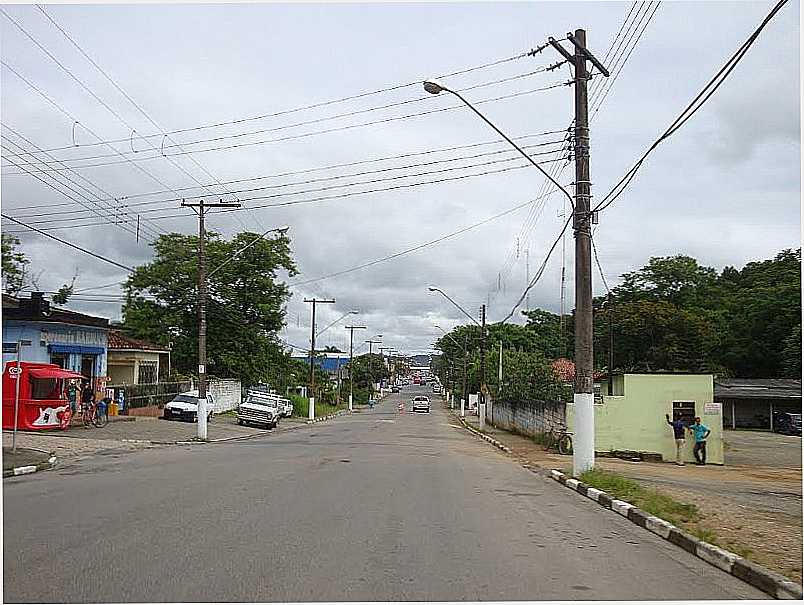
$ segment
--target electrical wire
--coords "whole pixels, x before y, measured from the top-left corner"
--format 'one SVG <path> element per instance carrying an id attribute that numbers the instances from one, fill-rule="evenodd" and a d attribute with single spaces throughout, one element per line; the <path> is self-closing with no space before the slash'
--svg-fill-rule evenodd
<path id="1" fill-rule="evenodd" d="M 426 162 L 339 175 L 299 181 L 241 189 L 231 189 L 232 193 L 250 193 L 258 191 L 280 189 L 318 183 L 325 183 L 342 179 L 389 172 L 399 170 L 437 165 L 464 160 L 475 159 L 504 154 L 512 154 L 513 150 L 503 149 L 495 151 Z M 381 182 L 387 180 L 416 177 L 425 174 L 431 174 L 435 172 L 426 172 L 417 174 L 405 174 L 392 177 L 352 182 L 313 189 L 277 194 L 268 197 L 279 197 L 352 186 L 369 183 Z M 159 208 L 137 211 L 141 214 L 163 211 L 171 206 L 164 206 L 165 203 L 181 201 L 175 198 L 132 203 L 124 206 L 129 209 L 158 204 L 164 205 Z M 73 209 L 73 210 L 40 212 L 25 214 L 17 214 L 17 218 L 34 218 L 82 214 L 86 210 Z M 535 148 L 562 142 L 552 141 L 545 143 L 536 144 L 525 148 Z M 454 170 L 478 166 L 487 164 L 475 164 L 467 166 L 460 166 L 443 170 Z M 555 150 L 547 151 L 531 154 L 535 156 L 552 154 Z M 513 161 L 519 157 L 513 157 L 499 161 Z M 87 217 L 77 217 L 82 220 Z M 65 220 L 79 220 L 77 219 L 61 219 Z"/>
<path id="2" fill-rule="evenodd" d="M 31 231 L 38 233 L 74 249 L 100 260 L 126 270 L 129 271 L 135 271 L 132 267 L 127 266 L 84 248 L 48 233 L 35 227 L 29 225 L 5 214 L 0 214 L 4 219 L 9 220 L 22 226 L 25 227 Z"/>
<path id="3" fill-rule="evenodd" d="M 204 153 L 212 151 L 219 151 L 272 143 L 283 142 L 349 130 L 362 127 L 388 123 L 438 113 L 463 109 L 465 105 L 455 105 L 430 110 L 353 124 L 315 131 L 258 141 L 177 152 L 164 156 L 160 153 L 150 156 L 139 155 L 145 152 L 136 152 L 140 161 L 156 159 L 160 157 L 172 157 L 194 153 Z M 544 87 L 522 91 L 485 99 L 474 103 L 476 105 L 507 100 L 550 90 L 566 86 L 566 83 L 559 83 Z M 118 154 L 128 158 L 122 151 L 115 154 L 107 154 L 74 158 L 64 158 L 64 162 L 76 162 L 108 158 Z M 84 168 L 114 165 L 121 164 L 123 160 L 76 165 L 73 168 Z"/>
<path id="4" fill-rule="evenodd" d="M 690 119 L 708 100 L 726 80 L 742 59 L 767 25 L 789 0 L 780 0 L 763 20 L 757 28 L 727 61 L 670 125 L 661 136 L 660 135 L 635 164 L 592 210 L 592 212 L 605 210 L 624 192 L 635 176 L 645 160 L 662 142 L 670 137 Z"/>
<path id="5" fill-rule="evenodd" d="M 432 149 L 421 151 L 334 164 L 292 171 L 224 181 L 224 185 L 229 185 L 312 173 L 407 158 L 461 150 L 500 144 L 500 140 L 494 140 L 462 145 Z M 109 198 L 103 201 L 125 202 L 129 200 L 172 192 L 171 188 L 153 191 Z M 27 210 L 43 208 L 52 208 L 73 205 L 69 202 L 52 202 L 43 204 L 14 206 L 12 210 Z M 553 130 L 514 137 L 514 140 L 522 140 L 564 133 L 567 130 Z M 561 142 L 558 140 L 526 146 L 524 148 L 532 148 L 550 145 Z M 191 191 L 199 188 L 198 187 L 177 188 L 178 191 Z M 156 201 L 179 201 L 184 198 L 177 197 Z M 329 178 L 341 178 L 340 174 Z M 139 204 L 128 204 L 129 208 Z M 440 161 L 452 161 L 452 158 Z M 368 172 L 355 174 L 369 174 Z M 396 168 L 389 168 L 385 170 L 391 170 Z"/>

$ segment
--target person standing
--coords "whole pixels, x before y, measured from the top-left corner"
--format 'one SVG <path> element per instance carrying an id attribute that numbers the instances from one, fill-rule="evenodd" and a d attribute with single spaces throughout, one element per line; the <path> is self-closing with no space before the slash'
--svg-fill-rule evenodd
<path id="1" fill-rule="evenodd" d="M 695 423 L 688 428 L 694 434 L 695 442 L 693 453 L 696 460 L 696 464 L 701 465 L 706 465 L 706 439 L 711 433 L 710 429 L 701 423 L 701 417 L 695 417 Z"/>
<path id="2" fill-rule="evenodd" d="M 78 398 L 78 388 L 75 380 L 70 380 L 67 390 L 67 395 L 71 410 L 72 415 L 76 413 L 76 406 Z"/>
<path id="3" fill-rule="evenodd" d="M 676 465 L 684 465 L 683 456 L 683 451 L 685 444 L 685 427 L 681 420 L 677 420 L 671 421 L 669 414 L 666 414 L 666 420 L 673 430 L 676 449 Z"/>
<path id="4" fill-rule="evenodd" d="M 87 410 L 94 401 L 95 396 L 94 391 L 91 386 L 89 381 L 85 381 L 81 394 L 82 410 Z"/>

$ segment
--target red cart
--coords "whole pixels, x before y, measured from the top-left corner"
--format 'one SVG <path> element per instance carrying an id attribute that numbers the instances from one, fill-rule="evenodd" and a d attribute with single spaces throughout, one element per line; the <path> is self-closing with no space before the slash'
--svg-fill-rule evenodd
<path id="1" fill-rule="evenodd" d="M 67 380 L 84 378 L 81 374 L 63 369 L 54 364 L 20 362 L 18 369 L 16 362 L 7 362 L 2 377 L 2 429 L 14 429 L 15 403 L 17 384 L 19 380 L 19 394 L 17 418 L 17 428 L 22 430 L 68 429 L 72 413 L 66 392 Z"/>

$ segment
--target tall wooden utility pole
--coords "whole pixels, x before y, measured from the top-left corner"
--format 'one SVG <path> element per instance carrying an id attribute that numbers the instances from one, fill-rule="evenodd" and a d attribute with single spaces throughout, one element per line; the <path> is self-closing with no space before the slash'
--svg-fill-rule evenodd
<path id="1" fill-rule="evenodd" d="M 189 203 L 183 200 L 180 206 L 193 208 L 199 218 L 198 255 L 198 278 L 197 282 L 198 298 L 197 303 L 198 325 L 198 383 L 197 430 L 197 439 L 207 441 L 207 373 L 206 369 L 207 363 L 206 336 L 207 336 L 206 307 L 207 296 L 205 211 L 209 208 L 239 208 L 242 204 L 234 202 L 205 203 L 203 199 L 196 203 Z"/>
<path id="2" fill-rule="evenodd" d="M 609 73 L 586 47 L 586 31 L 578 28 L 574 34 L 568 33 L 567 38 L 575 48 L 574 55 L 565 50 L 556 40 L 550 37 L 549 42 L 574 68 L 575 102 L 574 155 L 576 168 L 573 225 L 575 237 L 575 376 L 574 393 L 575 419 L 573 453 L 573 472 L 576 477 L 594 467 L 594 414 L 592 280 L 591 241 L 591 225 L 593 218 L 590 212 L 590 175 L 587 83 L 589 78 L 586 61 L 591 61 L 598 71 L 608 78 Z"/>

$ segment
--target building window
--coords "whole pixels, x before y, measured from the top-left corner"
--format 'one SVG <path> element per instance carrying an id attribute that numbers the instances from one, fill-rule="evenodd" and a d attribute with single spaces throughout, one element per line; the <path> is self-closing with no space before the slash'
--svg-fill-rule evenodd
<path id="1" fill-rule="evenodd" d="M 68 368 L 68 359 L 66 353 L 52 353 L 50 357 L 50 363 L 57 365 L 61 368 L 66 369 Z"/>
<path id="2" fill-rule="evenodd" d="M 139 361 L 138 384 L 153 384 L 158 382 L 157 372 L 158 364 L 156 361 Z"/>

